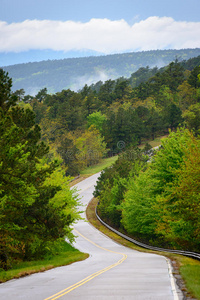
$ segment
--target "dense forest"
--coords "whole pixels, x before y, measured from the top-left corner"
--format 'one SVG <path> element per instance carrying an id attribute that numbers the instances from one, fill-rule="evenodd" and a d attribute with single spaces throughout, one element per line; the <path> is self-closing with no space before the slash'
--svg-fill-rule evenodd
<path id="1" fill-rule="evenodd" d="M 166 67 L 132 90 L 134 111 L 138 113 L 133 119 L 138 119 L 134 132 L 138 144 L 144 139 L 169 132 L 169 136 L 162 141 L 161 148 L 157 151 L 150 149 L 148 143 L 142 151 L 128 139 L 129 134 L 121 134 L 120 139 L 124 149 L 113 166 L 103 171 L 98 181 L 94 195 L 99 199 L 98 212 L 102 219 L 115 228 L 141 241 L 155 246 L 200 252 L 200 198 L 200 141 L 199 137 L 200 131 L 200 68 L 199 63 L 193 68 L 195 59 L 187 62 L 183 65 L 176 63 L 171 63 Z M 132 111 L 129 111 L 125 119 L 118 128 L 117 133 L 122 124 L 127 125 Z M 120 121 L 124 112 L 119 107 Z M 108 130 L 112 133 L 112 126 L 109 122 Z M 192 61 L 192 69 L 188 68 Z M 126 141 L 127 148 L 122 141 Z M 113 124 L 118 123 L 116 118 Z"/>
<path id="2" fill-rule="evenodd" d="M 2 66 L 5 71 L 8 72 L 13 81 L 13 91 L 23 88 L 28 94 L 35 95 L 40 89 L 47 88 L 48 93 L 54 93 L 69 88 L 76 91 L 86 84 L 90 85 L 100 80 L 104 81 L 108 79 L 115 79 L 121 77 L 130 77 L 132 73 L 138 70 L 139 68 L 148 66 L 151 68 L 156 66 L 159 68 L 168 64 L 178 58 L 180 61 L 189 59 L 200 55 L 200 49 L 165 50 L 157 50 L 137 52 L 100 56 L 93 56 L 81 58 L 74 58 L 58 60 L 50 60 L 38 62 L 21 64 L 6 67 Z"/>
<path id="3" fill-rule="evenodd" d="M 198 79 L 200 60 L 200 56 L 184 62 L 179 62 L 176 60 L 165 67 L 160 69 L 147 67 L 141 68 L 126 79 L 122 77 L 115 80 L 110 79 L 104 82 L 100 81 L 90 86 L 86 85 L 77 93 L 69 89 L 53 94 L 48 94 L 46 88 L 40 90 L 35 97 L 28 95 L 24 96 L 24 89 L 15 91 L 14 94 L 20 99 L 19 104 L 22 107 L 28 107 L 33 110 L 36 116 L 36 122 L 42 129 L 42 140 L 49 144 L 52 152 L 55 151 L 62 159 L 66 174 L 72 176 L 76 175 L 84 168 L 100 161 L 102 157 L 111 156 L 141 144 L 141 142 L 150 139 L 154 139 L 156 136 L 168 134 L 169 129 L 174 130 L 180 125 L 187 126 L 188 129 L 193 129 L 197 133 L 199 128 L 198 117 L 200 84 Z"/>
<path id="4" fill-rule="evenodd" d="M 110 225 L 142 242 L 155 246 L 171 249 L 176 249 L 199 252 L 200 246 L 199 238 L 200 238 L 200 165 L 200 140 L 187 129 L 182 128 L 170 133 L 168 137 L 162 141 L 162 146 L 160 150 L 156 152 L 150 162 L 148 161 L 149 157 L 143 155 L 145 153 L 138 149 L 133 151 L 127 151 L 119 156 L 115 164 L 110 168 L 103 171 L 98 181 L 94 195 L 98 197 L 99 203 L 98 208 L 98 212 L 102 219 Z"/>
<path id="5" fill-rule="evenodd" d="M 118 159 L 113 166 L 103 171 L 96 187 L 95 195 L 99 200 L 98 210 L 101 217 L 110 224 L 136 237 L 149 243 L 198 251 L 200 232 L 199 224 L 200 209 L 199 205 L 200 143 L 199 139 L 200 121 L 200 56 L 180 62 L 176 59 L 160 69 L 156 67 L 141 67 L 128 78 L 121 77 L 115 80 L 111 79 L 84 86 L 76 92 L 67 88 L 50 95 L 46 87 L 41 89 L 35 96 L 26 95 L 23 87 L 11 93 L 12 81 L 1 68 L 0 77 L 1 148 L 0 163 L 1 192 L 0 197 L 0 230 L 2 238 L 0 253 L 8 267 L 7 259 L 40 257 L 49 249 L 48 245 L 54 245 L 67 234 L 70 239 L 71 233 L 69 225 L 79 218 L 76 208 L 78 204 L 76 196 L 68 187 L 69 176 L 75 176 L 86 167 L 96 164 L 104 157 L 118 155 Z M 155 154 L 148 143 L 142 151 L 137 147 L 141 144 L 156 137 L 170 134 L 163 142 L 161 149 Z"/>
<path id="6" fill-rule="evenodd" d="M 11 87 L 12 81 L 4 71 L 0 68 L 0 179 L 0 267 L 6 270 L 12 267 L 13 262 L 27 261 L 39 259 L 55 254 L 57 250 L 66 237 L 71 241 L 74 239 L 70 225 L 80 218 L 78 210 L 79 201 L 74 190 L 70 190 L 69 185 L 69 181 L 61 167 L 59 159 L 55 157 L 51 157 L 48 145 L 41 141 L 41 129 L 35 122 L 35 116 L 32 109 L 24 108 L 17 105 L 18 99 L 16 95 L 11 92 Z"/>

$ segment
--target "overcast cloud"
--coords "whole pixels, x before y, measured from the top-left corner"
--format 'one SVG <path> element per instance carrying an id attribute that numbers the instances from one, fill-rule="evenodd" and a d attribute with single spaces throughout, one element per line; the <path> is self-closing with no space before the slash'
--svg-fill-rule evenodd
<path id="1" fill-rule="evenodd" d="M 0 21 L 0 52 L 16 52 L 27 51 L 33 49 L 50 49 L 60 51 L 81 50 L 88 49 L 106 54 L 129 51 L 137 51 L 159 49 L 165 49 L 200 48 L 200 22 L 178 22 L 169 17 L 150 17 L 145 20 L 135 23 L 131 26 L 124 20 L 112 21 L 108 19 L 92 19 L 88 22 L 84 23 L 80 22 L 70 21 L 32 20 L 27 20 L 20 23 L 13 23 L 9 24 L 5 22 Z"/>

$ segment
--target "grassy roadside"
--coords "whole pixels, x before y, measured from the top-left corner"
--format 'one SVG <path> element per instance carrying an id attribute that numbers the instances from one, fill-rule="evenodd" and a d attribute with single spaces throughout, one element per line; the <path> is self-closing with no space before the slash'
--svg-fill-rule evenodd
<path id="1" fill-rule="evenodd" d="M 200 261 L 195 260 L 190 258 L 179 255 L 163 252 L 156 252 L 142 248 L 124 239 L 108 229 L 100 223 L 95 214 L 95 210 L 97 203 L 97 199 L 94 198 L 88 205 L 86 213 L 88 221 L 96 228 L 103 233 L 118 243 L 138 251 L 145 252 L 153 253 L 161 255 L 168 257 L 171 261 L 173 268 L 173 274 L 176 279 L 177 283 L 182 291 L 185 297 L 184 299 L 200 299 Z"/>
<path id="2" fill-rule="evenodd" d="M 109 158 L 101 159 L 103 160 L 99 163 L 93 166 L 87 168 L 81 171 L 80 176 L 80 177 L 84 177 L 84 176 L 88 177 L 89 176 L 97 173 L 110 166 L 117 160 L 118 156 L 117 155 Z M 166 136 L 162 136 L 157 138 L 153 140 L 147 140 L 140 145 L 139 148 L 143 149 L 144 148 L 146 143 L 150 144 L 153 147 L 159 146 L 161 143 L 161 139 L 167 137 L 167 134 Z"/>
<path id="3" fill-rule="evenodd" d="M 101 162 L 93 166 L 89 167 L 82 171 L 81 170 L 81 175 L 92 175 L 97 173 L 110 166 L 117 160 L 118 156 L 111 156 L 113 157 L 102 159 L 102 161 Z"/>
<path id="4" fill-rule="evenodd" d="M 103 160 L 99 163 L 93 166 L 91 166 L 81 171 L 79 177 L 71 181 L 70 186 L 73 186 L 86 178 L 99 172 L 108 167 L 109 167 L 117 160 L 118 156 L 118 155 L 112 157 L 101 159 Z M 153 147 L 159 146 L 161 143 L 161 139 L 167 137 L 167 135 L 165 136 L 158 137 L 153 140 L 147 140 L 143 142 L 142 143 L 139 147 L 141 149 L 143 149 L 144 148 L 146 143 L 150 144 Z"/>
<path id="5" fill-rule="evenodd" d="M 45 260 L 28 262 L 23 262 L 13 265 L 13 269 L 6 271 L 0 269 L 0 283 L 15 278 L 23 277 L 24 276 L 39 272 L 42 272 L 53 268 L 70 264 L 74 262 L 83 260 L 87 258 L 89 254 L 82 253 L 70 246 L 69 244 L 65 243 L 63 250 L 53 257 Z M 112 156 L 114 157 L 104 159 L 98 164 L 94 166 L 88 168 L 81 172 L 80 176 L 71 182 L 69 186 L 73 186 L 79 182 L 92 175 L 99 172 L 105 168 L 110 166 L 117 160 L 117 156 Z M 122 242 L 120 237 L 110 231 L 109 236 L 114 239 L 120 243 L 124 244 L 126 246 L 133 248 L 133 244 L 130 243 L 125 240 Z M 99 224 L 92 224 L 96 227 L 101 231 L 108 235 L 107 230 L 100 222 Z M 160 145 L 161 138 L 158 138 L 153 141 L 147 141 L 153 147 Z M 183 269 L 183 274 L 181 274 L 184 278 L 190 276 L 186 274 L 191 272 L 189 267 L 188 271 L 187 265 Z M 196 281 L 192 280 L 191 284 L 195 285 L 198 290 L 200 285 L 198 280 Z M 194 271 L 200 279 L 200 272 L 198 268 L 197 269 L 194 264 Z M 135 246 L 134 249 L 141 251 L 141 248 Z M 90 222 L 95 222 L 97 221 L 92 221 L 93 217 Z M 146 250 L 142 249 L 143 253 Z M 200 263 L 199 266 L 200 269 Z"/>
<path id="6" fill-rule="evenodd" d="M 31 274 L 45 271 L 53 268 L 71 264 L 71 263 L 79 261 L 86 259 L 89 255 L 85 253 L 82 253 L 78 250 L 72 247 L 72 246 L 65 242 L 64 243 L 63 241 L 61 250 L 54 256 L 53 257 L 42 260 L 25 262 L 19 262 L 15 264 L 13 264 L 12 269 L 6 271 L 2 269 L 0 269 L 0 283 L 2 283 L 12 279 L 14 279 L 26 276 Z"/>
<path id="7" fill-rule="evenodd" d="M 25 262 L 21 262 L 13 265 L 11 269 L 7 271 L 0 269 L 0 283 L 7 281 L 11 279 L 23 277 L 34 273 L 41 272 L 57 267 L 70 264 L 74 262 L 83 260 L 87 258 L 89 254 L 79 252 L 78 250 L 69 245 L 70 244 L 65 243 L 64 248 L 62 251 L 50 259 L 37 261 Z M 70 184 L 71 187 L 90 176 L 94 174 L 99 172 L 105 168 L 111 166 L 117 158 L 117 156 L 109 158 L 103 159 L 102 162 L 94 166 L 88 168 L 81 172 L 80 176 L 72 181 Z"/>
<path id="8" fill-rule="evenodd" d="M 79 176 L 72 180 L 70 184 L 70 187 L 72 187 L 78 183 L 82 181 L 88 177 L 93 175 L 97 173 L 110 166 L 117 160 L 118 156 L 113 156 L 113 157 L 101 159 L 103 160 L 99 163 L 93 166 L 87 168 L 81 171 Z"/>
<path id="9" fill-rule="evenodd" d="M 158 137 L 153 140 L 147 140 L 144 142 L 142 142 L 140 146 L 138 147 L 142 149 L 144 148 L 146 143 L 147 143 L 153 147 L 153 148 L 158 146 L 162 143 L 161 142 L 162 139 L 167 137 L 169 135 L 165 135 L 165 136 Z"/>

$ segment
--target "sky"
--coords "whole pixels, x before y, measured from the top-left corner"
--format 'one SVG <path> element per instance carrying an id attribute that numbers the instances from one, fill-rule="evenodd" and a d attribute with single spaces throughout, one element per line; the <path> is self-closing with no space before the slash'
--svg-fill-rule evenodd
<path id="1" fill-rule="evenodd" d="M 200 0 L 194 0 L 95 0 L 0 0 L 0 66 L 3 66 L 32 61 L 38 61 L 42 60 L 95 55 L 104 55 L 118 53 L 163 49 L 200 48 Z"/>

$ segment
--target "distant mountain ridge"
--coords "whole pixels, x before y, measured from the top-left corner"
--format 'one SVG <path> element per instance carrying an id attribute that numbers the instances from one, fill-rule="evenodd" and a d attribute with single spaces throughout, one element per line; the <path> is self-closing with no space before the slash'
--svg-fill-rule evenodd
<path id="1" fill-rule="evenodd" d="M 132 73 L 138 70 L 139 68 L 148 66 L 151 67 L 157 66 L 159 68 L 168 64 L 177 58 L 180 61 L 189 59 L 200 55 L 200 48 L 194 49 L 168 50 L 156 50 L 118 54 L 99 56 L 95 56 L 75 58 L 71 58 L 56 60 L 49 60 L 38 62 L 25 63 L 4 67 L 2 68 L 8 72 L 13 81 L 13 91 L 23 88 L 27 94 L 34 95 L 42 88 L 46 87 L 49 93 L 54 93 L 69 88 L 73 90 L 77 90 L 81 88 L 86 84 L 90 85 L 91 84 L 100 81 L 105 81 L 108 79 L 115 79 L 121 77 L 130 77 Z"/>

